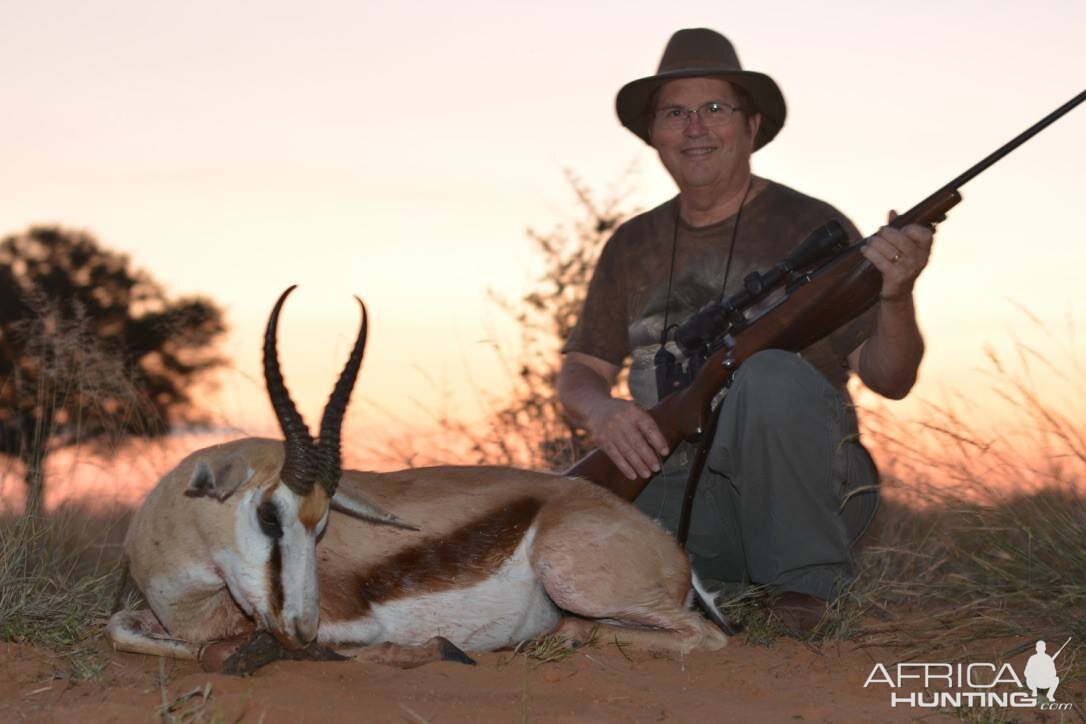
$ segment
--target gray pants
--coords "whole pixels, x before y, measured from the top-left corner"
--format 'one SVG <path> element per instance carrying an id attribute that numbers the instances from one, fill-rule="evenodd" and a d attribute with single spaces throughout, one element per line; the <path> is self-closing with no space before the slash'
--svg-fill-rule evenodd
<path id="1" fill-rule="evenodd" d="M 779 591 L 795 591 L 833 600 L 856 576 L 849 547 L 870 524 L 878 504 L 878 475 L 872 460 L 858 440 L 854 415 L 846 408 L 841 396 L 817 371 L 796 354 L 771 349 L 752 356 L 741 368 L 724 400 L 717 431 L 694 500 L 687 547 L 698 575 L 725 585 L 755 583 Z M 677 530 L 687 473 L 693 457 L 693 445 L 684 443 L 634 502 L 637 507 L 672 532 Z"/>

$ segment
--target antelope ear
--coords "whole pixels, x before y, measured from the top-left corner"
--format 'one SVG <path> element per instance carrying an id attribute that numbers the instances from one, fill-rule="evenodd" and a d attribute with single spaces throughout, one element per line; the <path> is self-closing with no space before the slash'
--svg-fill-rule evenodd
<path id="1" fill-rule="evenodd" d="M 252 478 L 254 471 L 239 455 L 232 455 L 214 464 L 214 468 L 205 460 L 198 461 L 187 486 L 185 495 L 191 497 L 200 497 L 209 496 L 221 501 L 229 497 L 234 491 Z"/>
<path id="2" fill-rule="evenodd" d="M 347 493 L 341 485 L 336 490 L 331 501 L 332 508 L 357 518 L 371 522 L 417 531 L 418 527 L 397 517 L 374 503 L 365 496 L 356 492 Z"/>

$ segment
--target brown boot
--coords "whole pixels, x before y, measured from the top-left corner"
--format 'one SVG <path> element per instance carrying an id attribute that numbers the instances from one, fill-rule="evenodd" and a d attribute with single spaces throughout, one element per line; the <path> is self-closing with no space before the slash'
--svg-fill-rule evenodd
<path id="1" fill-rule="evenodd" d="M 823 619 L 828 608 L 828 603 L 824 600 L 811 595 L 790 591 L 772 594 L 769 600 L 769 608 L 772 613 L 783 625 L 789 633 L 798 638 L 807 638 Z"/>

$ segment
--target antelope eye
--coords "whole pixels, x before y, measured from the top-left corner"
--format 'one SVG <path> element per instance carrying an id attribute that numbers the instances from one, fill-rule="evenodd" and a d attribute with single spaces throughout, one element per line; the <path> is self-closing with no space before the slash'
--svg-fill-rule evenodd
<path id="1" fill-rule="evenodd" d="M 283 534 L 278 510 L 275 504 L 271 500 L 266 500 L 258 506 L 256 513 L 257 513 L 258 522 L 263 533 L 272 538 L 280 538 Z"/>

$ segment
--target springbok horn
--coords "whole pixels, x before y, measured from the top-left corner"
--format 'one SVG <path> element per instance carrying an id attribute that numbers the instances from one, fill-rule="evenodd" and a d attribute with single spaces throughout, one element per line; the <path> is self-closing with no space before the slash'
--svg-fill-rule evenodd
<path id="1" fill-rule="evenodd" d="M 291 398 L 284 382 L 277 354 L 277 328 L 280 311 L 287 297 L 297 286 L 293 285 L 282 293 L 271 312 L 266 329 L 264 345 L 264 371 L 267 390 L 278 421 L 285 438 L 284 445 L 284 460 L 280 476 L 283 483 L 296 494 L 305 497 L 312 491 L 316 470 L 314 445 L 309 430 Z"/>
<path id="2" fill-rule="evenodd" d="M 317 449 L 320 455 L 320 472 L 318 480 L 331 498 L 335 493 L 341 473 L 341 430 L 345 412 L 359 372 L 366 342 L 368 321 L 366 306 L 356 295 L 362 314 L 361 325 L 353 349 L 324 410 L 320 427 L 320 435 Z"/>
<path id="3" fill-rule="evenodd" d="M 333 508 L 368 521 L 418 531 L 418 527 L 386 510 L 359 491 L 346 491 L 338 488 L 341 474 L 341 430 L 344 417 L 360 368 L 366 342 L 368 323 L 367 311 L 363 302 L 356 296 L 362 312 L 361 324 L 353 349 L 324 410 L 320 428 L 320 437 L 317 447 L 320 463 L 320 473 L 317 479 L 327 492 Z"/>

